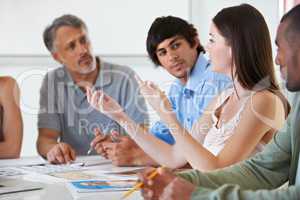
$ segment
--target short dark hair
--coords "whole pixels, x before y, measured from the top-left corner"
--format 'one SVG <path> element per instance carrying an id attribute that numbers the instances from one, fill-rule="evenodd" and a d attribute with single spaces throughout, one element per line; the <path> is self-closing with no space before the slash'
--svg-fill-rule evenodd
<path id="1" fill-rule="evenodd" d="M 150 58 L 155 65 L 160 65 L 160 63 L 158 59 L 156 54 L 157 46 L 166 39 L 176 36 L 181 36 L 189 43 L 192 48 L 196 43 L 195 37 L 199 36 L 198 35 L 197 31 L 193 25 L 188 23 L 188 22 L 178 17 L 170 16 L 162 16 L 164 17 L 159 17 L 155 19 L 155 20 L 152 24 L 148 32 L 147 41 L 146 40 L 147 51 Z M 202 47 L 200 43 L 197 49 L 198 53 L 203 52 L 205 52 L 203 46 Z"/>
<path id="2" fill-rule="evenodd" d="M 64 26 L 68 26 L 76 28 L 83 28 L 87 31 L 87 27 L 85 23 L 81 19 L 74 15 L 68 14 L 65 15 L 63 15 L 57 18 L 48 26 L 46 28 L 44 31 L 43 36 L 44 43 L 47 49 L 51 52 L 54 50 L 54 46 L 53 44 L 56 36 L 56 32 L 60 27 Z"/>
<path id="3" fill-rule="evenodd" d="M 300 33 L 300 4 L 296 6 L 295 6 L 282 17 L 280 22 L 287 22 L 287 26 L 285 30 L 285 37 L 290 45 L 295 47 L 300 48 L 299 45 L 300 41 L 299 37 Z"/>

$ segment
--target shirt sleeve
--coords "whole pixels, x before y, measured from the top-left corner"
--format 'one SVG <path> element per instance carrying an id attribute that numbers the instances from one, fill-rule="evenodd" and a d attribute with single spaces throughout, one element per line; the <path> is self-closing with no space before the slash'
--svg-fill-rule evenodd
<path id="1" fill-rule="evenodd" d="M 178 175 L 200 187 L 195 193 L 195 197 L 198 196 L 202 198 L 205 196 L 209 199 L 214 199 L 210 195 L 221 197 L 216 199 L 222 199 L 223 194 L 225 191 L 226 196 L 247 194 L 247 198 L 240 198 L 243 199 L 255 199 L 256 195 L 260 195 L 260 193 L 243 191 L 244 190 L 249 190 L 272 189 L 276 188 L 288 181 L 291 158 L 291 135 L 290 122 L 291 116 L 285 124 L 285 127 L 279 132 L 275 136 L 270 144 L 265 147 L 264 151 L 258 154 L 250 159 L 229 167 L 211 172 L 205 173 L 194 170 L 179 174 Z M 225 184 L 236 184 L 240 187 L 235 186 L 222 186 Z M 219 187 L 224 187 L 223 191 Z M 200 189 L 203 187 L 208 189 Z M 294 191 L 292 189 L 286 191 Z M 274 196 L 278 193 L 274 192 Z"/>
<path id="2" fill-rule="evenodd" d="M 199 187 L 192 195 L 191 199 L 194 200 L 204 199 L 209 200 L 252 200 L 256 199 L 265 200 L 298 200 L 300 197 L 300 186 L 291 186 L 287 188 L 282 189 L 266 190 L 255 190 L 257 191 L 249 190 L 243 190 L 237 185 L 233 185 L 227 184 L 222 186 L 215 190 L 214 190 L 210 188 L 205 188 Z"/>
<path id="3" fill-rule="evenodd" d="M 39 100 L 40 106 L 38 116 L 38 128 L 46 128 L 53 129 L 60 132 L 62 128 L 61 127 L 59 115 L 57 107 L 57 103 L 56 101 L 57 99 L 55 93 L 55 87 L 53 79 L 48 73 L 45 77 L 42 83 L 42 85 L 40 91 L 40 102 Z"/>
<path id="4" fill-rule="evenodd" d="M 172 145 L 176 142 L 175 141 L 169 130 L 165 124 L 163 122 L 159 121 L 155 123 L 152 127 L 150 131 L 152 135 L 153 134 L 156 137 L 169 144 Z"/>

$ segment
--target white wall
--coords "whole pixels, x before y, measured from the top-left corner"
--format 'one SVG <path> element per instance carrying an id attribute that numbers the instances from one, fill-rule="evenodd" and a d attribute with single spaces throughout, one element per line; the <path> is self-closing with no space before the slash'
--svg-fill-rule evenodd
<path id="1" fill-rule="evenodd" d="M 192 0 L 192 13 L 193 11 L 192 20 L 193 24 L 195 24 L 199 31 L 200 39 L 206 42 L 208 38 L 209 29 L 212 18 L 223 8 L 231 6 L 239 5 L 243 3 L 247 3 L 255 7 L 261 12 L 265 19 L 268 25 L 269 31 L 270 29 L 271 36 L 275 36 L 276 30 L 277 25 L 279 21 L 279 4 L 277 0 L 263 0 L 265 1 L 257 0 L 232 0 L 228 1 L 212 0 Z"/>
<path id="2" fill-rule="evenodd" d="M 160 69 L 155 69 L 151 62 L 147 58 L 145 45 L 146 35 L 151 23 L 156 17 L 170 14 L 178 16 L 188 20 L 190 16 L 190 0 L 150 0 L 90 0 L 86 1 L 76 0 L 4 0 L 0 0 L 0 25 L 1 29 L 0 34 L 0 75 L 9 75 L 14 77 L 19 83 L 21 90 L 21 106 L 24 125 L 24 137 L 23 142 L 22 155 L 36 155 L 35 144 L 37 133 L 37 129 L 36 125 L 39 99 L 39 90 L 43 76 L 49 70 L 59 66 L 50 57 L 43 44 L 42 39 L 42 33 L 45 27 L 55 18 L 66 13 L 71 13 L 77 15 L 83 19 L 87 24 L 95 53 L 100 55 L 105 60 L 127 65 L 133 68 L 142 78 L 153 80 L 164 88 L 168 87 L 169 83 L 173 78 Z M 157 115 L 151 114 L 152 119 L 157 118 Z"/>
<path id="3" fill-rule="evenodd" d="M 89 0 L 85 1 L 79 0 L 6 0 L 0 0 L 0 22 L 1 26 L 0 39 L 0 54 L 38 54 L 49 55 L 42 42 L 42 33 L 45 27 L 55 18 L 63 14 L 70 13 L 80 16 L 87 24 L 94 47 L 95 53 L 100 54 L 145 54 L 145 40 L 149 26 L 157 16 L 173 14 L 188 20 L 189 8 L 189 0 L 150 0 Z"/>
<path id="4" fill-rule="evenodd" d="M 212 18 L 223 8 L 231 6 L 239 5 L 243 3 L 247 3 L 255 7 L 261 12 L 265 19 L 269 29 L 271 36 L 273 51 L 273 58 L 275 55 L 276 49 L 274 41 L 275 41 L 276 30 L 280 19 L 279 12 L 279 4 L 277 0 L 228 0 L 224 1 L 216 0 L 192 0 L 191 5 L 193 15 L 191 21 L 196 26 L 199 31 L 200 40 L 203 44 L 207 44 L 208 38 L 209 29 L 211 22 Z"/>
<path id="5" fill-rule="evenodd" d="M 160 68 L 156 70 L 147 57 L 145 50 L 145 44 L 146 34 L 152 21 L 159 16 L 172 14 L 188 20 L 194 23 L 199 29 L 200 40 L 205 44 L 211 19 L 222 7 L 238 4 L 242 2 L 249 2 L 260 10 L 266 17 L 273 39 L 275 34 L 275 28 L 279 19 L 277 13 L 276 0 L 229 1 L 213 0 L 121 0 L 90 0 L 86 1 L 72 0 L 45 0 L 41 1 L 37 0 L 0 0 L 0 76 L 5 75 L 10 75 L 16 78 L 21 88 L 21 105 L 24 124 L 24 137 L 22 155 L 36 155 L 35 142 L 37 134 L 36 119 L 36 115 L 38 110 L 39 90 L 43 76 L 48 70 L 58 66 L 51 58 L 43 46 L 41 34 L 45 26 L 54 18 L 64 13 L 71 12 L 83 18 L 87 22 L 95 51 L 98 54 L 105 60 L 130 66 L 144 79 L 152 80 L 159 84 L 162 88 L 167 89 L 170 83 L 173 78 Z M 151 112 L 151 118 L 157 118 L 157 116 Z"/>

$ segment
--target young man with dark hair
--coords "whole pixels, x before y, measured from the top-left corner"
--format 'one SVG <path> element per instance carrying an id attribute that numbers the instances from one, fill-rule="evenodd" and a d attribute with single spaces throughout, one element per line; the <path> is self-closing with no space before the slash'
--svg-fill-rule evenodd
<path id="1" fill-rule="evenodd" d="M 149 56 L 154 63 L 161 66 L 176 78 L 169 91 L 168 95 L 173 108 L 175 111 L 178 119 L 183 126 L 189 130 L 191 130 L 194 123 L 199 119 L 211 100 L 223 90 L 231 86 L 231 81 L 229 77 L 219 72 L 221 69 L 216 66 L 210 66 L 208 61 L 204 56 L 205 51 L 199 40 L 197 31 L 193 25 L 180 18 L 172 16 L 168 16 L 166 17 L 159 17 L 152 24 L 148 33 L 147 42 L 147 49 Z M 166 126 L 162 122 L 158 122 L 152 127 L 151 132 L 158 137 L 170 144 L 174 144 L 174 140 Z"/>

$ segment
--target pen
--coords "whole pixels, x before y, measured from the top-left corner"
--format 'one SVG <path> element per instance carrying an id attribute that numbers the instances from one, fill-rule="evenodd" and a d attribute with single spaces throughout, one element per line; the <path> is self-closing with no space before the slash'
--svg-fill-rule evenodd
<path id="1" fill-rule="evenodd" d="M 138 190 L 143 187 L 144 183 L 143 185 L 143 182 L 137 182 L 135 186 L 130 190 L 125 193 L 122 197 L 121 199 L 125 199 L 126 198 L 134 192 Z M 147 176 L 147 179 L 151 180 L 152 179 L 158 174 L 158 168 L 157 168 L 151 172 L 150 175 Z"/>
<path id="2" fill-rule="evenodd" d="M 120 141 L 119 140 L 115 134 L 113 133 L 116 132 L 113 128 L 110 132 L 110 137 L 112 141 L 112 142 L 116 143 Z M 93 147 L 91 145 L 88 151 L 87 150 L 87 155 L 91 155 L 89 154 L 93 151 Z"/>
<path id="3" fill-rule="evenodd" d="M 87 152 L 87 155 L 90 155 L 93 150 L 93 148 L 90 143 L 90 146 Z"/>
<path id="4" fill-rule="evenodd" d="M 93 149 L 92 146 L 91 146 L 87 152 L 87 155 L 91 155 L 89 154 L 91 153 Z"/>

